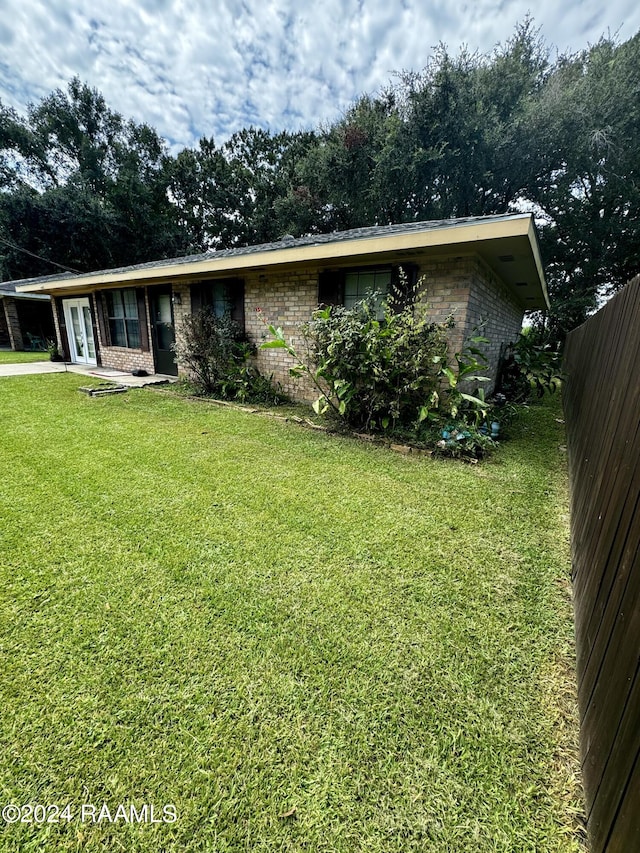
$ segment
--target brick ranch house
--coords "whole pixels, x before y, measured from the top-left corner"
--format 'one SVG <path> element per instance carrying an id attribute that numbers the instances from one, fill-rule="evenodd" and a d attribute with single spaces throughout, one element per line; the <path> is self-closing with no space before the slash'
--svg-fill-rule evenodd
<path id="1" fill-rule="evenodd" d="M 410 281 L 423 280 L 426 301 L 434 321 L 443 321 L 452 313 L 456 326 L 451 330 L 450 345 L 454 352 L 480 323 L 490 343 L 486 349 L 491 376 L 495 375 L 501 345 L 518 337 L 525 311 L 548 308 L 548 298 L 535 228 L 531 214 L 515 214 L 369 227 L 252 246 L 77 275 L 54 276 L 17 282 L 19 292 L 51 294 L 59 348 L 68 361 L 125 370 L 143 369 L 150 373 L 177 375 L 182 371 L 171 348 L 186 316 L 206 305 L 219 314 L 228 310 L 256 346 L 267 338 L 257 308 L 269 322 L 282 327 L 295 346 L 298 329 L 321 303 L 351 305 L 371 289 L 388 291 L 401 266 Z M 304 389 L 289 377 L 290 359 L 283 350 L 257 350 L 257 366 L 264 374 L 272 374 L 292 396 L 306 396 Z"/>

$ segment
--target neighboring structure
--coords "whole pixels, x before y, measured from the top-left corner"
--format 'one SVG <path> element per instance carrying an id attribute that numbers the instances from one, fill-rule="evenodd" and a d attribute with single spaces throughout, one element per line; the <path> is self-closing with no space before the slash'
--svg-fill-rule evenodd
<path id="1" fill-rule="evenodd" d="M 39 348 L 45 349 L 47 340 L 55 339 L 55 334 L 51 302 L 47 295 L 38 293 L 17 293 L 15 283 L 0 282 L 0 348 L 8 348 L 16 350 Z"/>
<path id="2" fill-rule="evenodd" d="M 351 305 L 371 288 L 387 291 L 402 266 L 409 280 L 423 279 L 427 303 L 435 321 L 443 321 L 452 313 L 456 324 L 451 333 L 451 346 L 455 351 L 478 325 L 491 342 L 487 349 L 490 371 L 494 376 L 501 344 L 515 339 L 521 328 L 524 311 L 548 308 L 548 298 L 533 219 L 528 213 L 363 228 L 296 239 L 287 237 L 278 242 L 84 274 L 57 276 L 16 282 L 19 292 L 52 295 L 59 347 L 72 362 L 176 375 L 179 370 L 171 348 L 185 316 L 206 305 L 219 314 L 229 311 L 256 346 L 267 337 L 257 308 L 270 323 L 282 327 L 295 346 L 299 326 L 309 319 L 320 303 Z M 277 379 L 291 395 L 302 395 L 289 376 L 290 361 L 285 351 L 258 350 L 258 368 Z"/>

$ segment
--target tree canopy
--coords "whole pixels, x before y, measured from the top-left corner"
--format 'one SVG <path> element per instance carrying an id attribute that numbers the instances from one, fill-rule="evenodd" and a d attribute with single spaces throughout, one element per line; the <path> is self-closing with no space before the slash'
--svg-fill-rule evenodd
<path id="1" fill-rule="evenodd" d="M 298 235 L 367 225 L 532 210 L 538 221 L 552 305 L 547 327 L 558 341 L 604 298 L 640 271 L 640 152 L 634 142 L 640 125 L 640 33 L 622 44 L 609 37 L 574 55 L 551 56 L 530 18 L 489 55 L 461 50 L 456 56 L 440 44 L 425 69 L 399 73 L 382 92 L 362 95 L 338 121 L 312 131 L 271 133 L 255 127 L 241 129 L 220 146 L 208 137 L 173 156 L 153 128 L 127 120 L 109 108 L 101 94 L 74 78 L 65 93 L 58 89 L 22 116 L 0 103 L 0 275 L 4 280 L 53 272 L 50 262 L 84 271 L 195 252 L 274 240 L 288 233 Z"/>

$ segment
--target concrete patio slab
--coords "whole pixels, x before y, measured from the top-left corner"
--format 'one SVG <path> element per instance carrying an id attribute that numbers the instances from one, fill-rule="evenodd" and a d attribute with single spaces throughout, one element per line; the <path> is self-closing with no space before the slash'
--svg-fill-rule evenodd
<path id="1" fill-rule="evenodd" d="M 142 387 L 149 384 L 157 384 L 167 382 L 176 382 L 178 377 L 160 374 L 152 374 L 148 376 L 140 377 L 133 376 L 132 374 L 105 367 L 61 363 L 63 362 L 39 361 L 27 363 L 0 365 L 0 377 L 52 373 L 60 373 L 69 372 L 88 376 L 104 381 L 109 381 L 129 387 Z"/>
<path id="2" fill-rule="evenodd" d="M 0 377 L 47 373 L 52 373 L 65 372 L 65 368 L 64 364 L 47 361 L 38 362 L 34 362 L 10 364 L 0 364 Z"/>

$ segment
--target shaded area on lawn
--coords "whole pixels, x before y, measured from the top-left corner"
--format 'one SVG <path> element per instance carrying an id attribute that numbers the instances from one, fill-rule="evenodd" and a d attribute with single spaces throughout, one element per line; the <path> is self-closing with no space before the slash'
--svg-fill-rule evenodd
<path id="1" fill-rule="evenodd" d="M 494 460 L 474 468 L 451 462 L 406 458 L 375 446 L 144 390 L 94 400 L 76 392 L 82 377 L 58 375 L 6 379 L 1 386 L 3 423 L 11 442 L 2 444 L 2 583 L 0 587 L 0 642 L 6 669 L 1 688 L 2 785 L 7 802 L 97 803 L 176 804 L 177 822 L 151 825 L 71 823 L 7 826 L 0 850 L 25 850 L 47 843 L 59 851 L 82 849 L 261 851 L 578 851 L 579 810 L 572 680 L 572 628 L 568 589 L 566 477 L 556 402 L 530 409 Z"/>
<path id="2" fill-rule="evenodd" d="M 44 361 L 49 361 L 49 356 L 47 352 L 39 351 L 30 352 L 30 351 L 18 351 L 0 349 L 0 364 L 16 364 L 37 362 Z"/>

